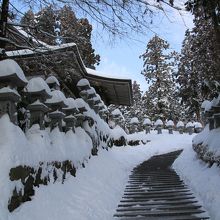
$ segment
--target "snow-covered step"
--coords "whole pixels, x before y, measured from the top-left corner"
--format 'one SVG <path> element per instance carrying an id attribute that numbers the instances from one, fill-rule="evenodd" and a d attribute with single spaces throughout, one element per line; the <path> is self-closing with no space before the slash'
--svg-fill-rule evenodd
<path id="1" fill-rule="evenodd" d="M 121 220 L 157 220 L 161 219 L 178 220 L 196 220 L 209 219 L 206 213 L 198 202 L 193 194 L 175 172 L 170 167 L 175 159 L 177 158 L 181 151 L 177 151 L 168 154 L 155 156 L 139 165 L 133 170 L 125 189 L 124 195 L 121 200 L 116 213 L 114 217 Z"/>

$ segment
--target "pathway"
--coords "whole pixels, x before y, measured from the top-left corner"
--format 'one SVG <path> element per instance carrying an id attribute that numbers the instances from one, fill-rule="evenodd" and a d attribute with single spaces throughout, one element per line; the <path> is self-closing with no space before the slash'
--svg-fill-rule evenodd
<path id="1" fill-rule="evenodd" d="M 131 174 L 123 196 L 118 207 L 116 214 L 114 215 L 115 219 L 126 220 L 157 220 L 161 219 L 166 220 L 196 220 L 209 219 L 206 213 L 198 203 L 194 195 L 188 188 L 171 167 L 175 159 L 179 156 L 182 151 L 181 150 L 166 154 L 154 156 L 153 157 L 134 168 Z"/>

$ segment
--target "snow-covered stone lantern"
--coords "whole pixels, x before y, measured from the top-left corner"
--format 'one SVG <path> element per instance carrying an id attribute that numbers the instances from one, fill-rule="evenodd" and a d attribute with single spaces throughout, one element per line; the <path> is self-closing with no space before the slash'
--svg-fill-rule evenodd
<path id="1" fill-rule="evenodd" d="M 55 90 L 51 92 L 51 94 L 52 98 L 46 100 L 45 104 L 51 109 L 51 112 L 49 113 L 49 117 L 51 120 L 50 125 L 51 129 L 52 129 L 57 126 L 58 126 L 59 130 L 62 131 L 62 120 L 65 116 L 65 114 L 61 111 L 63 111 L 62 108 L 66 108 L 67 106 L 66 102 L 66 98 L 64 94 L 60 91 L 59 90 Z"/>
<path id="2" fill-rule="evenodd" d="M 124 117 L 123 116 L 120 110 L 118 109 L 116 109 L 111 112 L 110 123 L 112 123 L 112 126 L 115 127 L 116 125 L 120 125 L 121 127 L 121 123 Z"/>
<path id="3" fill-rule="evenodd" d="M 166 124 L 166 126 L 169 132 L 169 134 L 173 134 L 174 122 L 172 120 L 168 120 Z"/>
<path id="4" fill-rule="evenodd" d="M 65 104 L 66 102 L 67 107 L 65 108 L 63 108 L 64 113 L 65 111 L 66 116 L 63 120 L 66 124 L 66 131 L 73 130 L 74 133 L 75 131 L 76 118 L 75 115 L 79 113 L 79 111 L 76 105 L 76 103 L 74 99 L 72 98 L 67 98 Z"/>
<path id="5" fill-rule="evenodd" d="M 180 134 L 183 134 L 184 128 L 184 123 L 181 121 L 179 121 L 176 126 L 178 131 L 179 131 Z"/>
<path id="6" fill-rule="evenodd" d="M 76 101 L 76 105 L 79 111 L 79 113 L 75 115 L 76 119 L 77 119 L 76 126 L 77 127 L 83 127 L 83 123 L 86 118 L 84 114 L 87 110 L 86 108 L 86 104 L 84 100 L 81 98 L 79 98 L 74 101 Z"/>
<path id="7" fill-rule="evenodd" d="M 11 121 L 15 124 L 17 124 L 17 104 L 20 99 L 20 96 L 17 91 L 17 87 L 24 87 L 27 83 L 28 82 L 22 70 L 18 64 L 13 60 L 9 59 L 4 60 L 0 61 L 0 117 L 5 114 L 8 114 Z"/>
<path id="8" fill-rule="evenodd" d="M 55 90 L 60 90 L 60 84 L 58 80 L 55 76 L 49 76 L 46 80 L 46 82 L 52 91 Z"/>
<path id="9" fill-rule="evenodd" d="M 215 128 L 219 128 L 220 126 L 220 93 L 219 96 L 217 98 L 213 99 L 212 104 L 212 108 L 211 108 L 213 111 L 214 127 Z"/>
<path id="10" fill-rule="evenodd" d="M 91 88 L 89 81 L 87 79 L 83 78 L 84 79 L 79 80 L 77 84 L 77 87 L 80 91 L 87 90 Z"/>
<path id="11" fill-rule="evenodd" d="M 36 77 L 29 80 L 27 85 L 24 90 L 24 94 L 25 94 L 30 104 L 27 107 L 30 113 L 30 122 L 29 126 L 31 127 L 34 124 L 39 124 L 41 130 L 43 130 L 45 128 L 44 121 L 45 114 L 49 111 L 49 108 L 43 103 L 45 102 L 47 98 L 51 98 L 51 91 L 49 87 L 45 81 L 40 77 Z"/>
<path id="12" fill-rule="evenodd" d="M 201 117 L 204 124 L 207 124 L 208 122 L 206 113 L 207 109 L 211 109 L 211 102 L 208 100 L 204 100 L 201 105 L 201 110 L 202 114 Z"/>
<path id="13" fill-rule="evenodd" d="M 186 128 L 190 136 L 191 135 L 192 135 L 194 131 L 194 126 L 192 122 L 188 122 L 186 125 Z"/>
<path id="14" fill-rule="evenodd" d="M 162 134 L 163 122 L 161 119 L 157 119 L 155 123 L 154 124 L 156 127 L 156 131 L 157 129 L 158 134 Z"/>
<path id="15" fill-rule="evenodd" d="M 195 122 L 194 125 L 195 131 L 196 133 L 200 133 L 202 131 L 203 127 L 201 123 L 199 122 Z"/>
<path id="16" fill-rule="evenodd" d="M 138 126 L 140 122 L 139 121 L 137 117 L 133 117 L 133 119 L 132 117 L 129 123 L 130 125 L 130 132 L 133 133 L 138 131 Z"/>
<path id="17" fill-rule="evenodd" d="M 149 118 L 145 118 L 143 122 L 143 126 L 145 130 L 146 135 L 147 134 L 150 133 L 152 123 L 150 119 Z"/>

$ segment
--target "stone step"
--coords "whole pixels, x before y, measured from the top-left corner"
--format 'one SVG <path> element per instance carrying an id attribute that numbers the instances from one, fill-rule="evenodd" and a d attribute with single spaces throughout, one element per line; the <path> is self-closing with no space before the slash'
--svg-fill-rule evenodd
<path id="1" fill-rule="evenodd" d="M 176 189 L 164 190 L 160 190 L 144 189 L 125 189 L 125 191 L 123 192 L 128 193 L 145 193 L 147 192 L 151 193 L 153 192 L 158 193 L 162 193 L 177 192 L 190 192 L 190 190 L 188 189 Z"/>
<path id="2" fill-rule="evenodd" d="M 135 211 L 119 212 L 114 215 L 116 217 L 124 217 L 141 216 L 149 217 L 154 216 L 158 217 L 169 216 L 175 216 L 186 215 L 186 214 L 190 215 L 195 214 L 200 214 L 205 212 L 202 210 L 176 210 L 178 211 L 173 210 L 165 211 L 167 210 L 163 210 L 161 211 Z"/>
<path id="3" fill-rule="evenodd" d="M 159 192 L 155 191 L 153 192 L 125 192 L 124 195 L 127 196 L 138 196 L 138 197 L 142 195 L 145 196 L 149 196 L 147 195 L 151 196 L 152 195 L 165 197 L 169 196 L 184 195 L 193 195 L 192 193 L 188 191 L 189 192 L 179 192 L 175 191 L 163 192 Z"/>

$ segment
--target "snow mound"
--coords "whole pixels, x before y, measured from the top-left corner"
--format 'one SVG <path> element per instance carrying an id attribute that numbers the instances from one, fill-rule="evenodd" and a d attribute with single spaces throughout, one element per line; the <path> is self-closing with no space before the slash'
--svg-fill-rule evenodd
<path id="1" fill-rule="evenodd" d="M 138 118 L 137 117 L 133 117 L 132 119 L 131 117 L 130 124 L 138 124 L 139 122 Z"/>
<path id="2" fill-rule="evenodd" d="M 150 119 L 149 118 L 145 118 L 147 119 L 144 119 L 143 125 L 151 125 L 152 123 Z"/>
<path id="3" fill-rule="evenodd" d="M 56 83 L 59 87 L 60 85 L 60 84 L 58 80 L 55 76 L 49 76 L 46 80 L 47 85 L 48 84 L 51 84 Z"/>
<path id="4" fill-rule="evenodd" d="M 181 121 L 179 121 L 176 126 L 177 128 L 182 127 L 184 127 L 184 123 Z"/>
<path id="5" fill-rule="evenodd" d="M 6 59 L 1 61 L 0 62 L 0 77 L 3 76 L 9 76 L 15 74 L 17 75 L 19 79 L 26 83 L 28 82 L 25 76 L 23 71 L 18 64 L 14 60 L 10 59 Z"/>
<path id="6" fill-rule="evenodd" d="M 51 92 L 52 97 L 53 98 L 47 99 L 45 103 L 52 104 L 50 103 L 55 103 L 64 102 L 64 103 L 66 102 L 66 98 L 64 94 L 60 91 L 59 90 L 55 90 Z"/>
<path id="7" fill-rule="evenodd" d="M 157 119 L 154 125 L 156 126 L 161 125 L 163 125 L 163 123 L 161 119 Z"/>
<path id="8" fill-rule="evenodd" d="M 174 126 L 174 122 L 172 120 L 168 120 L 166 124 L 166 126 Z"/>
<path id="9" fill-rule="evenodd" d="M 51 91 L 47 83 L 40 77 L 35 77 L 29 80 L 27 85 L 26 88 L 27 92 L 39 92 L 44 90 L 49 94 L 51 94 Z"/>
<path id="10" fill-rule="evenodd" d="M 79 80 L 77 84 L 77 87 L 88 86 L 90 86 L 90 84 L 88 80 L 84 78 L 80 80 Z"/>

